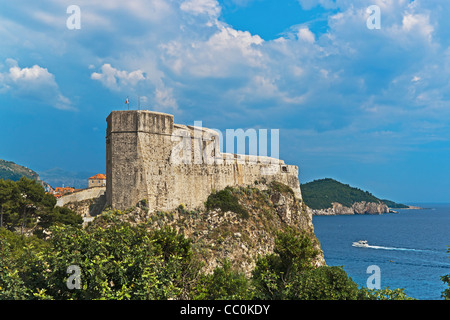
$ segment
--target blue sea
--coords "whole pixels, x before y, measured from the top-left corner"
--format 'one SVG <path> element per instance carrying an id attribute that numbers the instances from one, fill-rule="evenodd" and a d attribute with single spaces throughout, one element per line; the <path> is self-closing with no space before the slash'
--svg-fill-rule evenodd
<path id="1" fill-rule="evenodd" d="M 381 288 L 387 287 L 391 289 L 404 288 L 407 295 L 420 300 L 442 300 L 441 293 L 447 287 L 439 277 L 450 273 L 450 254 L 446 252 L 450 243 L 450 204 L 414 204 L 425 209 L 410 209 L 406 210 L 398 209 L 398 213 L 391 213 L 380 215 L 350 215 L 328 216 L 312 216 L 316 235 L 320 242 L 327 265 L 332 266 L 343 266 L 348 275 L 361 287 L 367 287 L 367 280 L 373 273 L 367 273 L 367 268 L 372 265 L 378 266 L 380 271 Z M 357 240 L 367 240 L 370 247 L 364 248 L 351 246 Z"/>

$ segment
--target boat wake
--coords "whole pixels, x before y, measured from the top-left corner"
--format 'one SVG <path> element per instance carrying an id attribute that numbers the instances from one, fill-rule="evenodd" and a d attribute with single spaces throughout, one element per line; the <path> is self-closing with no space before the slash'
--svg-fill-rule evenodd
<path id="1" fill-rule="evenodd" d="M 355 247 L 367 248 L 381 250 L 386 250 L 401 251 L 405 251 L 424 252 L 435 252 L 434 250 L 420 249 L 409 248 L 393 247 L 384 246 L 370 245 L 367 240 L 360 240 L 356 242 L 353 242 L 352 246 Z"/>
<path id="2" fill-rule="evenodd" d="M 354 242 L 352 246 L 357 247 L 369 248 L 373 249 L 384 250 L 406 251 L 410 251 L 421 252 L 428 251 L 430 250 L 426 250 L 409 248 L 390 247 L 382 246 L 370 245 L 365 241 L 361 241 L 357 242 Z"/>
<path id="3" fill-rule="evenodd" d="M 388 250 L 405 251 L 414 251 L 418 252 L 425 251 L 425 250 L 416 249 L 408 248 L 388 247 L 382 246 L 380 246 L 369 245 L 365 248 L 379 249 L 384 250 Z"/>

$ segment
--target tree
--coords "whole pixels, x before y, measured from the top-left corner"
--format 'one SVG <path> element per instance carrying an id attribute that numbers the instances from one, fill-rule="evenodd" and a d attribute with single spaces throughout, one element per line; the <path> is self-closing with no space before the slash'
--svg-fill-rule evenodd
<path id="1" fill-rule="evenodd" d="M 275 242 L 274 253 L 258 258 L 255 268 L 252 273 L 252 277 L 253 283 L 256 289 L 255 296 L 259 299 L 287 299 L 292 296 L 290 289 L 293 285 L 292 280 L 298 278 L 298 275 L 309 270 L 313 269 L 313 261 L 319 252 L 315 249 L 312 240 L 304 231 L 301 232 L 288 226 L 283 232 L 278 232 Z"/>
<path id="2" fill-rule="evenodd" d="M 28 299 L 32 297 L 32 291 L 23 280 L 23 270 L 28 267 L 28 260 L 22 260 L 27 250 L 39 251 L 48 246 L 46 242 L 34 236 L 26 237 L 14 232 L 9 231 L 3 228 L 0 231 L 0 300 L 19 299 Z"/>
<path id="3" fill-rule="evenodd" d="M 45 235 L 44 231 L 49 229 L 53 225 L 63 225 L 72 226 L 76 227 L 81 228 L 83 223 L 83 219 L 80 215 L 68 208 L 64 207 L 54 207 L 53 209 L 44 211 L 39 214 L 39 220 L 38 224 L 39 227 L 34 233 L 40 237 L 44 237 Z"/>
<path id="4" fill-rule="evenodd" d="M 244 274 L 240 272 L 232 270 L 230 260 L 225 259 L 222 266 L 217 266 L 214 270 L 212 274 L 202 275 L 195 287 L 192 294 L 192 298 L 195 300 L 248 300 L 252 299 L 252 292 L 250 286 L 250 282 Z"/>
<path id="5" fill-rule="evenodd" d="M 51 208 L 46 207 L 47 202 L 42 202 L 45 198 L 45 189 L 37 181 L 22 177 L 17 183 L 18 186 L 21 193 L 21 197 L 18 202 L 22 212 L 23 212 L 22 217 L 21 231 L 23 235 L 24 228 L 32 223 L 36 223 L 36 216 L 39 216 L 39 212 L 45 212 Z"/>
<path id="6" fill-rule="evenodd" d="M 314 300 L 353 300 L 357 299 L 359 293 L 357 284 L 351 279 L 341 267 L 331 266 L 324 266 L 305 271 L 301 273 L 296 273 L 293 277 L 287 291 L 286 298 L 289 299 Z"/>
<path id="7" fill-rule="evenodd" d="M 17 266 L 12 256 L 11 251 L 11 247 L 8 242 L 4 239 L 0 238 L 0 300 L 15 300 L 26 299 L 28 296 L 28 290 L 20 277 Z"/>
<path id="8" fill-rule="evenodd" d="M 21 195 L 20 190 L 17 183 L 13 181 L 0 179 L 0 197 L 1 217 L 0 215 L 1 222 L 1 226 L 10 230 L 14 229 L 14 227 L 18 221 L 19 217 L 20 205 L 20 199 Z"/>
<path id="9" fill-rule="evenodd" d="M 161 282 L 168 292 L 160 297 L 165 299 L 170 297 L 170 295 L 174 295 L 182 299 L 187 299 L 199 277 L 202 265 L 194 255 L 192 248 L 192 240 L 185 238 L 184 234 L 176 232 L 176 229 L 169 227 L 164 227 L 161 229 L 152 231 L 151 234 L 153 241 L 154 254 L 162 258 L 161 267 L 164 271 L 161 275 Z"/>
<path id="10" fill-rule="evenodd" d="M 46 229 L 55 224 L 67 224 L 77 226 L 81 226 L 83 221 L 81 217 L 74 212 L 67 208 L 56 207 L 56 200 L 54 196 L 46 193 L 44 187 L 34 180 L 23 177 L 17 182 L 6 180 L 0 180 L 0 225 L 10 230 L 14 230 L 20 227 L 22 235 L 25 229 L 30 228 L 33 233 L 43 237 Z"/>

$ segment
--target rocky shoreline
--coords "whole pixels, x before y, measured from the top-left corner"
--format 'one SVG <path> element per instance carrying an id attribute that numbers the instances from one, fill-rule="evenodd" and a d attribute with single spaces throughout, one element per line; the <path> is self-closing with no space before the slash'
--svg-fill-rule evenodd
<path id="1" fill-rule="evenodd" d="M 356 202 L 350 207 L 343 206 L 341 203 L 333 202 L 331 208 L 323 209 L 312 209 L 314 215 L 343 215 L 366 214 L 378 214 L 389 213 L 390 211 L 389 207 L 385 203 L 379 202 L 370 202 L 363 201 L 359 202 Z"/>
<path id="2" fill-rule="evenodd" d="M 398 210 L 406 210 L 415 209 L 420 210 L 425 209 L 425 208 L 414 206 L 408 206 L 408 208 L 398 208 Z"/>

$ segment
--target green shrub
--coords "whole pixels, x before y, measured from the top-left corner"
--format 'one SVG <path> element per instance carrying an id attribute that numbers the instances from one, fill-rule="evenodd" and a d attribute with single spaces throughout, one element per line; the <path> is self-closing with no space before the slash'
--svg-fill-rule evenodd
<path id="1" fill-rule="evenodd" d="M 14 257 L 13 252 L 13 246 L 8 243 L 4 238 L 0 237 L 0 300 L 20 300 L 28 298 L 30 293 L 28 289 L 24 284 L 18 273 L 17 263 Z"/>
<path id="2" fill-rule="evenodd" d="M 240 204 L 237 197 L 232 193 L 232 188 L 228 187 L 216 193 L 212 193 L 208 198 L 205 204 L 208 210 L 215 209 L 221 209 L 222 212 L 231 211 L 237 213 L 241 218 L 245 219 L 249 219 L 249 214 L 247 210 Z"/>
<path id="3" fill-rule="evenodd" d="M 252 298 L 252 293 L 249 280 L 243 273 L 231 270 L 231 264 L 229 260 L 225 260 L 222 266 L 215 267 L 213 274 L 202 275 L 195 288 L 192 295 L 192 299 L 197 300 L 248 300 Z"/>
<path id="4" fill-rule="evenodd" d="M 358 293 L 358 299 L 361 300 L 415 300 L 412 298 L 407 296 L 403 288 L 393 289 L 387 287 L 382 289 L 373 289 L 361 288 Z"/>
<path id="5" fill-rule="evenodd" d="M 288 186 L 282 183 L 276 181 L 272 181 L 269 185 L 270 189 L 283 193 L 289 193 L 293 196 L 295 196 L 295 195 L 292 189 Z"/>
<path id="6" fill-rule="evenodd" d="M 312 240 L 305 232 L 301 232 L 288 226 L 283 232 L 278 232 L 275 241 L 274 253 L 258 258 L 255 268 L 252 273 L 252 277 L 253 283 L 256 289 L 255 293 L 256 299 L 292 299 L 296 298 L 291 289 L 297 285 L 299 275 L 309 270 L 313 269 L 313 260 L 319 252 L 315 249 Z"/>
<path id="7" fill-rule="evenodd" d="M 346 273 L 341 267 L 333 266 L 323 266 L 321 267 L 295 274 L 292 278 L 289 288 L 286 293 L 286 298 L 289 299 L 312 300 L 355 300 L 358 296 L 358 286 Z"/>

